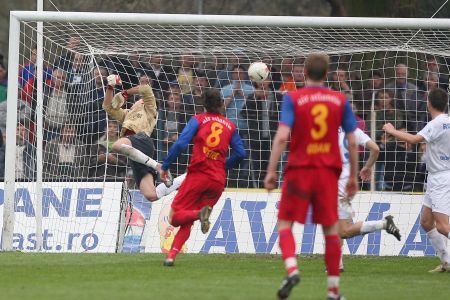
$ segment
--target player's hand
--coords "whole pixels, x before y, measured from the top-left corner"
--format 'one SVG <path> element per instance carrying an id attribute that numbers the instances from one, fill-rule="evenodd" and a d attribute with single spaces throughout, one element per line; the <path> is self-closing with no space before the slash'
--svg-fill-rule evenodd
<path id="1" fill-rule="evenodd" d="M 169 172 L 168 170 L 164 170 L 161 168 L 159 168 L 160 181 L 161 180 L 163 182 L 167 182 L 169 179 Z"/>
<path id="2" fill-rule="evenodd" d="M 345 188 L 346 196 L 350 199 L 354 197 L 356 193 L 358 188 L 358 184 L 356 179 L 356 175 L 355 177 L 350 177 L 348 180 Z"/>
<path id="3" fill-rule="evenodd" d="M 363 167 L 360 172 L 360 174 L 359 174 L 362 181 L 369 181 L 371 178 L 372 169 L 367 167 Z"/>
<path id="4" fill-rule="evenodd" d="M 264 180 L 264 186 L 269 192 L 277 187 L 277 182 L 276 184 L 277 176 L 276 172 L 272 171 L 268 171 Z"/>
<path id="5" fill-rule="evenodd" d="M 382 129 L 388 133 L 389 134 L 391 134 L 395 131 L 395 127 L 390 123 L 386 123 L 383 127 Z"/>
<path id="6" fill-rule="evenodd" d="M 107 76 L 107 84 L 112 87 L 117 86 L 115 85 L 120 85 L 122 84 L 120 76 L 115 74 L 110 74 L 112 75 Z"/>

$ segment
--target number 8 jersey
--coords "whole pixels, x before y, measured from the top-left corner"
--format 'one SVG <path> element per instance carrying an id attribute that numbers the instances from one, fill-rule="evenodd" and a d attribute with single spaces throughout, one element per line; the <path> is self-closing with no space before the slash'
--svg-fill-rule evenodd
<path id="1" fill-rule="evenodd" d="M 338 139 L 338 130 L 341 125 L 345 132 L 353 132 L 356 127 L 356 120 L 349 103 L 344 94 L 330 89 L 326 87 L 306 87 L 286 94 L 283 99 L 282 110 L 280 123 L 285 125 L 291 128 L 291 138 L 287 168 L 306 167 L 318 167 L 333 168 L 340 171 L 342 168 L 342 163 Z"/>
<path id="2" fill-rule="evenodd" d="M 167 157 L 163 163 L 163 168 L 167 168 L 175 159 L 181 151 L 185 149 L 192 140 L 193 148 L 191 160 L 188 169 L 189 174 L 199 173 L 206 176 L 211 180 L 217 181 L 225 184 L 225 168 L 229 169 L 237 162 L 246 155 L 242 141 L 236 129 L 236 125 L 220 114 L 214 113 L 203 113 L 192 117 L 184 129 L 176 143 L 171 148 Z M 227 153 L 230 145 L 233 151 L 227 160 Z"/>

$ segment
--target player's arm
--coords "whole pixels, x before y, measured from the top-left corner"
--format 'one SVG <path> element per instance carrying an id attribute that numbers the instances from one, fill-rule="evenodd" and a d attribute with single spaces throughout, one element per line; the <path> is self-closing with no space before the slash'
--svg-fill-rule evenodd
<path id="1" fill-rule="evenodd" d="M 226 161 L 226 168 L 227 170 L 232 168 L 245 158 L 247 155 L 241 138 L 237 130 L 235 129 L 230 142 L 230 147 L 231 145 L 232 151 L 230 156 Z"/>
<path id="2" fill-rule="evenodd" d="M 383 130 L 384 130 L 389 134 L 402 141 L 404 141 L 410 144 L 417 144 L 425 141 L 425 139 L 422 135 L 418 134 L 414 135 L 406 132 L 395 129 L 395 128 L 391 123 L 387 123 L 383 126 Z"/>
<path id="3" fill-rule="evenodd" d="M 350 107 L 350 103 L 347 101 L 345 104 L 341 126 L 346 134 L 346 138 L 348 143 L 349 161 L 350 165 L 350 171 L 349 178 L 346 185 L 346 195 L 350 200 L 356 193 L 358 188 L 357 183 L 358 159 L 358 152 L 356 136 L 354 132 L 356 128 L 356 119 L 354 114 Z"/>
<path id="4" fill-rule="evenodd" d="M 168 171 L 171 165 L 181 153 L 183 151 L 187 148 L 192 139 L 195 135 L 197 131 L 200 124 L 198 120 L 192 117 L 183 130 L 180 136 L 176 142 L 170 148 L 167 156 L 163 162 L 160 171 L 160 178 L 164 182 L 168 175 Z"/>
<path id="5" fill-rule="evenodd" d="M 370 180 L 372 169 L 379 156 L 380 150 L 378 146 L 374 141 L 370 140 L 366 142 L 365 147 L 367 150 L 368 148 L 370 152 L 369 157 L 366 162 L 364 166 L 361 170 L 360 173 L 360 177 L 363 181 L 367 181 Z"/>
<path id="6" fill-rule="evenodd" d="M 114 95 L 114 86 L 121 84 L 120 76 L 113 74 L 107 77 L 107 81 L 108 83 L 104 99 L 102 106 L 105 111 L 107 112 L 110 117 L 116 120 L 122 124 L 125 118 L 126 112 L 121 107 L 125 101 L 124 96 L 120 93 Z"/>
<path id="7" fill-rule="evenodd" d="M 291 129 L 294 123 L 295 116 L 294 107 L 292 100 L 288 95 L 283 96 L 283 100 L 281 112 L 281 119 L 276 133 L 274 139 L 266 176 L 264 181 L 264 185 L 267 190 L 270 191 L 276 188 L 277 173 L 278 163 L 281 155 L 286 148 L 288 140 L 289 141 Z"/>

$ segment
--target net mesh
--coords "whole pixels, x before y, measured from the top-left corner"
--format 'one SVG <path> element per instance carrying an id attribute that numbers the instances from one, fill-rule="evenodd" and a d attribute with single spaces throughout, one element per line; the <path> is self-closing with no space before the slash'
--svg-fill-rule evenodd
<path id="1" fill-rule="evenodd" d="M 159 117 L 152 135 L 155 142 L 155 160 L 162 161 L 190 117 L 202 111 L 201 94 L 208 88 L 220 89 L 226 105 L 225 115 L 236 123 L 250 157 L 228 174 L 227 187 L 232 188 L 262 188 L 271 146 L 278 123 L 283 93 L 304 85 L 303 65 L 305 56 L 311 52 L 322 51 L 330 55 L 332 63 L 327 83 L 331 88 L 344 92 L 351 102 L 358 117 L 358 126 L 378 144 L 381 150 L 372 182 L 361 184 L 361 188 L 373 192 L 360 195 L 355 207 L 361 219 L 382 218 L 382 207 L 373 212 L 375 202 L 384 201 L 391 206 L 390 213 L 401 215 L 400 228 L 407 231 L 417 222 L 417 210 L 408 193 L 423 191 L 425 179 L 424 148 L 395 141 L 380 129 L 386 121 L 413 133 L 423 128 L 429 118 L 426 108 L 427 92 L 434 87 L 448 88 L 450 30 L 419 30 L 371 28 L 317 28 L 245 26 L 94 24 L 76 24 L 49 22 L 44 24 L 44 181 L 64 181 L 64 184 L 52 183 L 59 188 L 58 205 L 63 205 L 64 188 L 78 189 L 87 181 L 98 180 L 105 186 L 109 179 L 127 178 L 133 188 L 130 165 L 126 158 L 111 152 L 111 145 L 118 137 L 121 125 L 108 118 L 102 107 L 105 90 L 105 79 L 108 74 L 119 74 L 123 83 L 116 91 L 142 84 L 151 84 L 157 100 Z M 35 178 L 35 118 L 36 86 L 34 78 L 36 23 L 22 21 L 20 41 L 19 116 L 23 158 L 16 160 L 16 179 L 34 182 Z M 93 222 L 80 219 L 78 224 L 65 224 L 61 214 L 46 219 L 63 232 L 77 232 L 79 226 L 88 233 L 99 227 L 106 236 L 114 236 L 115 232 L 106 230 L 96 223 L 104 219 L 95 216 Z M 250 82 L 245 71 L 249 63 L 259 60 L 266 62 L 271 68 L 270 78 L 262 83 Z M 189 152 L 184 152 L 170 171 L 175 175 L 184 174 L 189 160 Z M 144 219 L 150 216 L 149 204 L 136 194 L 143 212 Z M 108 214 L 113 218 L 118 205 L 102 209 L 103 215 Z M 360 148 L 361 165 L 368 158 L 368 152 Z M 124 106 L 130 108 L 139 97 L 131 97 Z M 26 218 L 22 225 L 31 228 L 32 218 Z M 147 232 L 147 239 L 158 236 L 158 232 Z M 368 248 L 375 242 L 369 238 L 363 241 Z M 392 249 L 386 254 L 398 255 L 398 249 Z M 267 222 L 276 223 L 275 214 Z M 284 154 L 280 172 L 287 160 Z M 132 237 L 142 235 L 142 228 Z M 118 193 L 115 185 L 109 192 Z M 103 200 L 106 189 L 99 192 Z M 250 198 L 251 192 L 242 191 Z M 86 197 L 90 204 L 96 201 Z M 399 192 L 394 195 L 383 191 Z"/>

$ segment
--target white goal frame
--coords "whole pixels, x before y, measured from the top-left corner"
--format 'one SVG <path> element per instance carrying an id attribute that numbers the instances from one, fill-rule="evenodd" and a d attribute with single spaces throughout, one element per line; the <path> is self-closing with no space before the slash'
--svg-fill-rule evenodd
<path id="1" fill-rule="evenodd" d="M 3 216 L 2 250 L 13 251 L 14 207 L 15 179 L 15 162 L 14 158 L 16 154 L 16 134 L 18 87 L 20 21 L 38 22 L 37 55 L 37 86 L 38 90 L 37 101 L 37 140 L 42 139 L 42 129 L 39 125 L 42 121 L 42 73 L 43 59 L 42 22 L 93 23 L 172 25 L 202 25 L 235 26 L 292 27 L 327 28 L 372 28 L 395 29 L 450 29 L 450 19 L 435 19 L 413 18 L 404 19 L 396 18 L 357 18 L 347 17 L 343 18 L 325 17 L 295 17 L 273 16 L 242 16 L 220 15 L 154 14 L 73 12 L 11 11 L 10 16 L 8 72 L 7 127 L 6 132 L 8 139 L 6 146 L 5 181 L 5 196 Z M 36 184 L 36 195 L 42 195 L 42 175 L 39 175 L 39 170 L 42 171 L 42 147 L 37 147 L 36 164 L 38 172 Z M 42 237 L 40 233 L 42 229 L 42 216 L 39 212 L 36 216 L 37 231 L 36 235 L 37 241 L 37 250 L 42 247 Z M 409 45 L 399 45 L 399 50 L 414 51 Z M 37 211 L 41 211 L 38 204 Z"/>

